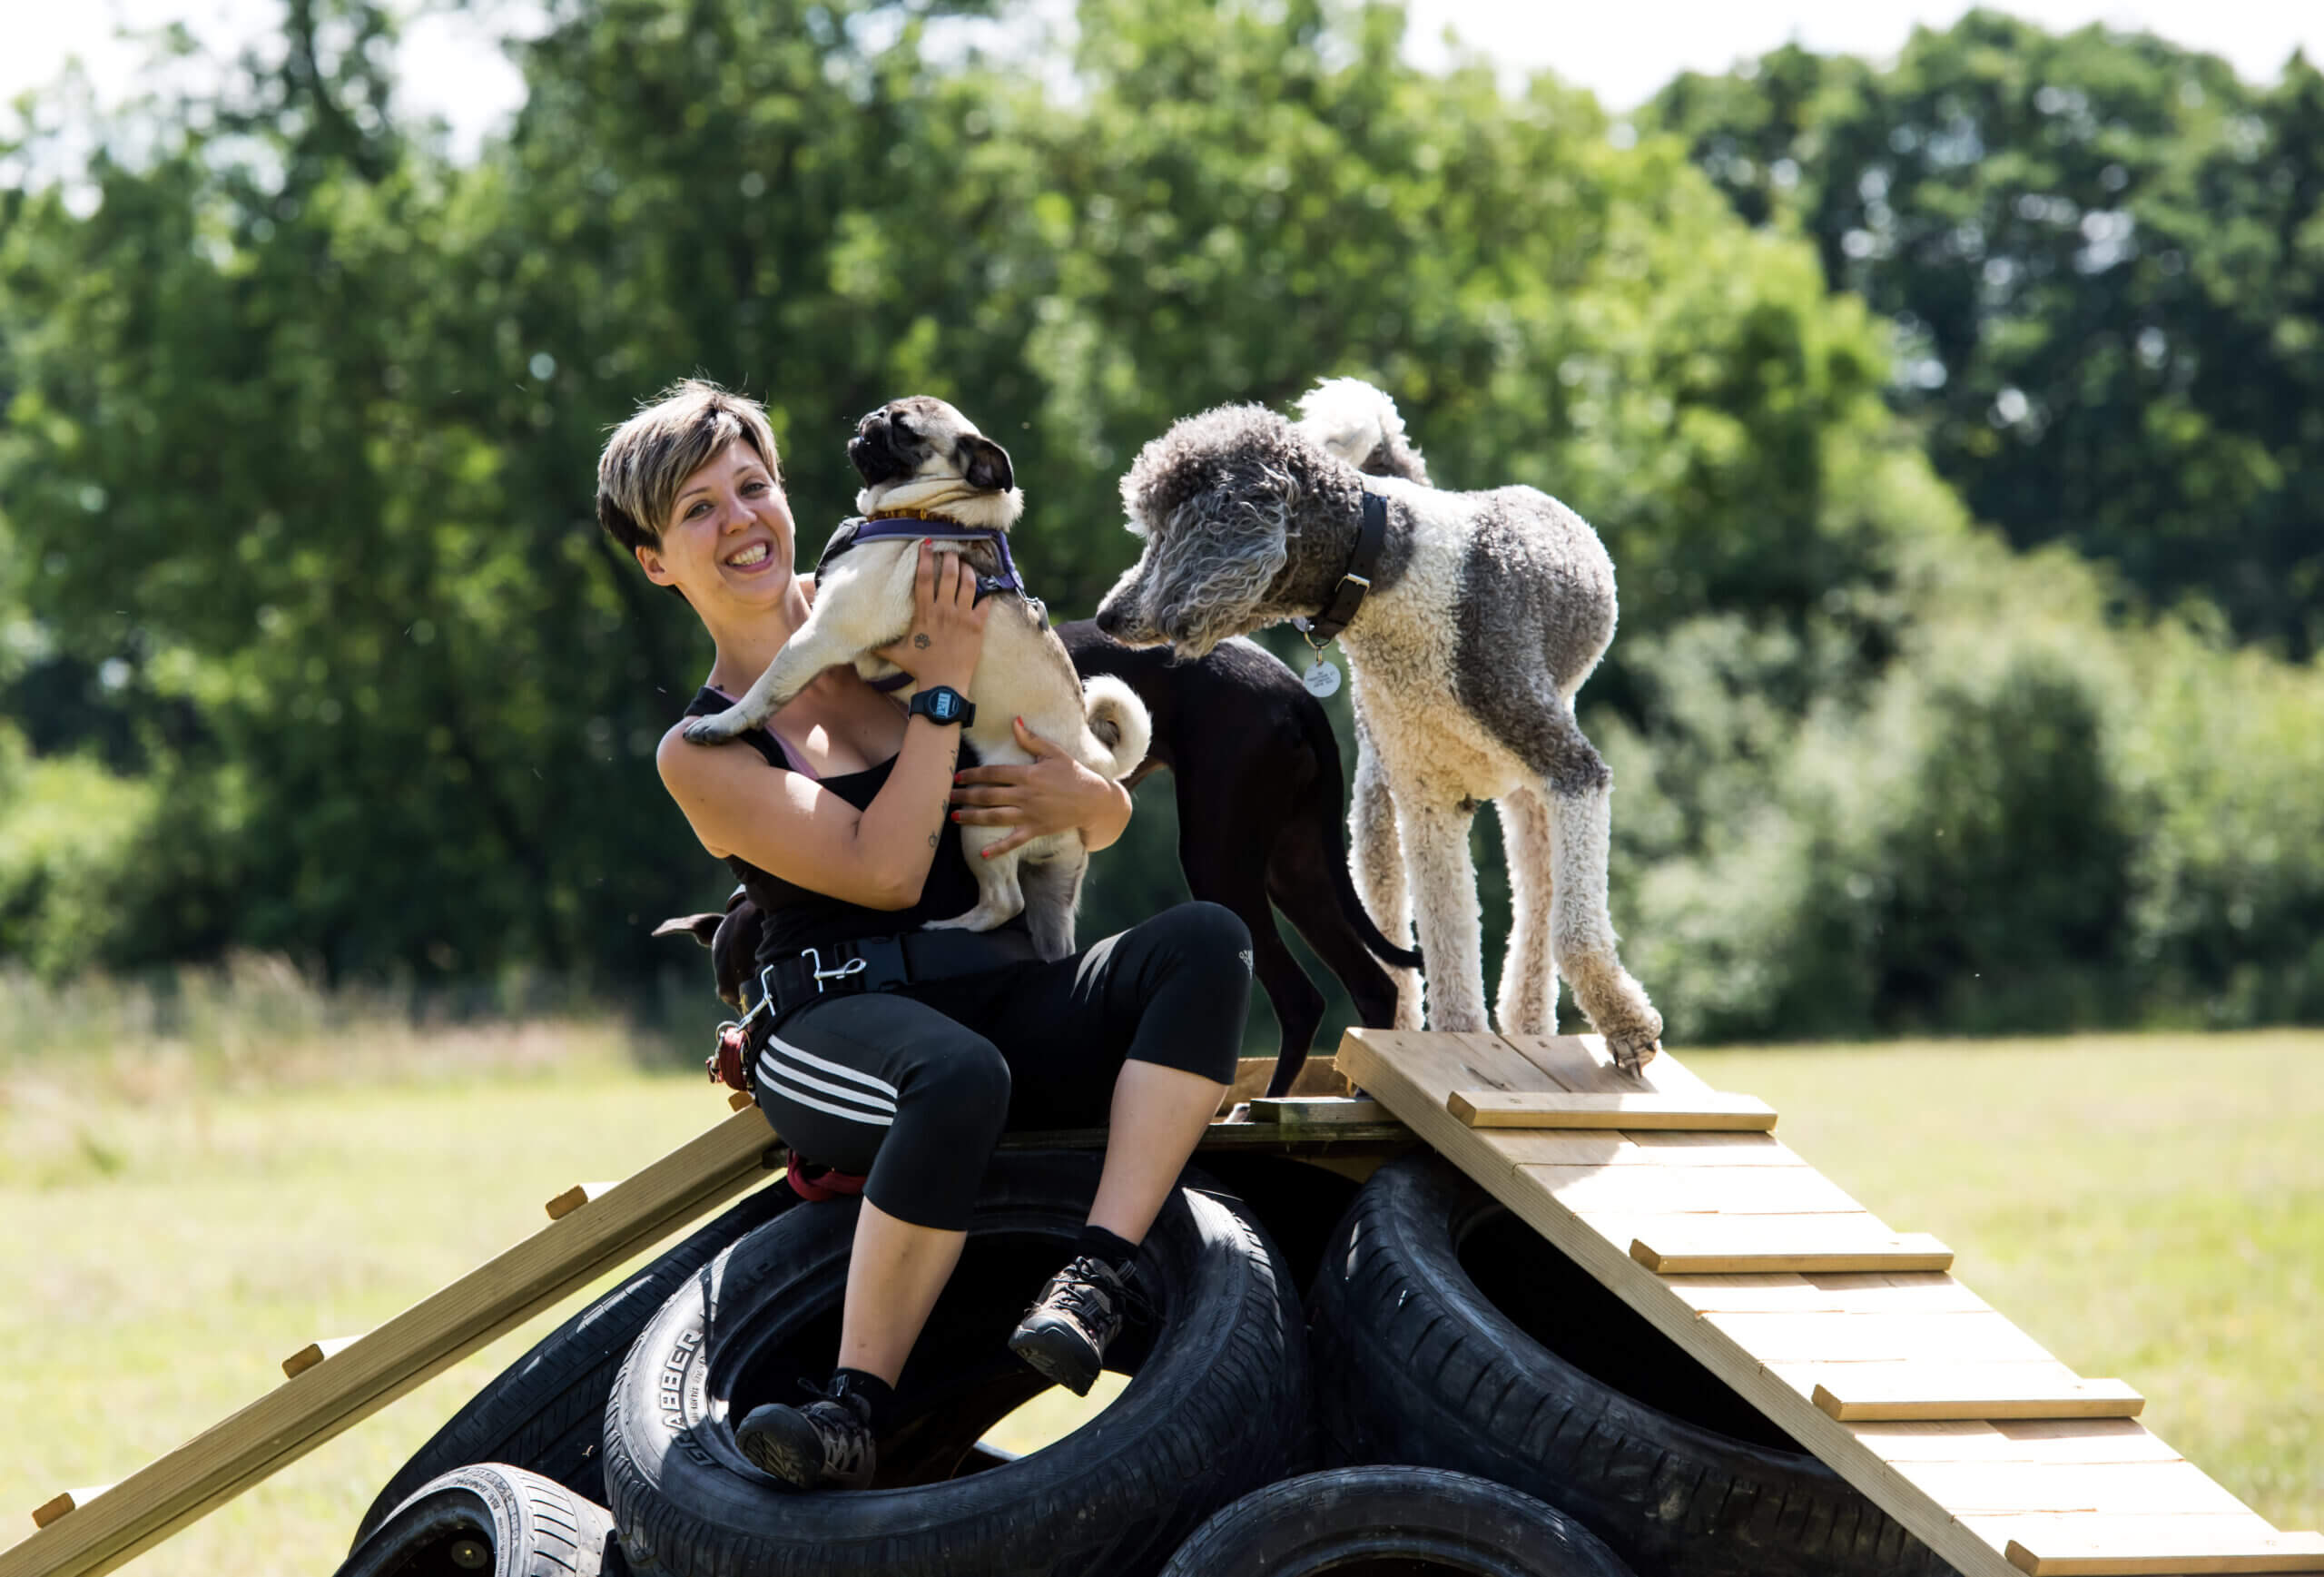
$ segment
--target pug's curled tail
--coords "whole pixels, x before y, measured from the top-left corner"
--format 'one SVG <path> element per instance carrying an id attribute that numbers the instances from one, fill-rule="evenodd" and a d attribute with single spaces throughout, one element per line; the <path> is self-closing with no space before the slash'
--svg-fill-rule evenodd
<path id="1" fill-rule="evenodd" d="M 1084 684 L 1085 715 L 1091 733 L 1111 757 L 1110 776 L 1117 780 L 1127 776 L 1146 758 L 1151 741 L 1151 719 L 1142 701 L 1129 685 L 1116 675 L 1101 675 L 1089 677 Z"/>

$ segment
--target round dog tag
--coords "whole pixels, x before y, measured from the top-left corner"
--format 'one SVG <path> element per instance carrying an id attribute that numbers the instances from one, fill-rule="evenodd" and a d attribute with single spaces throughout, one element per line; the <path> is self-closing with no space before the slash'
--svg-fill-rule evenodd
<path id="1" fill-rule="evenodd" d="M 1340 686 L 1342 675 L 1337 666 L 1327 660 L 1319 658 L 1303 676 L 1303 685 L 1309 694 L 1319 698 L 1327 697 L 1335 693 Z"/>

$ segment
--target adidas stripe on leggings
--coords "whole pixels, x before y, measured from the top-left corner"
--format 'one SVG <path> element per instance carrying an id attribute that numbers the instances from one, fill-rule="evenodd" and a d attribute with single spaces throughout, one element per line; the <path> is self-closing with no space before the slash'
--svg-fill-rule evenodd
<path id="1" fill-rule="evenodd" d="M 776 1023 L 753 1070 L 757 1100 L 778 1134 L 804 1158 L 868 1178 L 864 1194 L 883 1211 L 916 1226 L 964 1230 L 990 1156 L 1003 1130 L 1104 1127 L 1117 1075 L 1125 1060 L 1145 1061 L 1230 1082 L 1241 1043 L 1251 981 L 1249 933 L 1237 915 L 1216 904 L 1190 902 L 1057 961 L 1011 961 L 987 971 L 811 1001 Z"/>

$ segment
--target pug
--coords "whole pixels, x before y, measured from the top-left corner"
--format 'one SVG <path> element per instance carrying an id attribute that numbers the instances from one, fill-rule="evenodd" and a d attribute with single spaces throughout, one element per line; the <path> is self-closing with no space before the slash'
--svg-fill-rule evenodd
<path id="1" fill-rule="evenodd" d="M 735 706 L 695 721 L 684 731 L 689 742 L 718 744 L 760 724 L 827 667 L 849 663 L 874 685 L 895 681 L 901 672 L 875 653 L 910 633 L 920 538 L 931 535 L 938 551 L 961 553 L 979 576 L 980 594 L 997 596 L 970 688 L 977 717 L 965 732 L 980 764 L 1022 764 L 1030 760 L 1010 730 L 1014 717 L 1095 772 L 1119 781 L 1144 760 L 1152 731 L 1147 711 L 1129 685 L 1112 676 L 1093 677 L 1085 688 L 1044 610 L 1015 579 L 1005 535 L 1024 509 L 1009 455 L 949 403 L 928 396 L 891 400 L 861 420 L 847 451 L 864 484 L 855 499 L 865 518 L 845 522 L 824 552 L 808 618 Z M 1011 829 L 962 824 L 960 830 L 980 900 L 969 912 L 926 928 L 989 931 L 1022 914 L 1043 959 L 1065 958 L 1074 951 L 1074 922 L 1088 855 L 1078 831 L 1045 835 L 990 859 L 977 857 Z M 913 521 L 905 535 L 878 535 L 877 522 L 899 515 Z M 942 539 L 954 527 L 986 534 L 963 540 Z"/>

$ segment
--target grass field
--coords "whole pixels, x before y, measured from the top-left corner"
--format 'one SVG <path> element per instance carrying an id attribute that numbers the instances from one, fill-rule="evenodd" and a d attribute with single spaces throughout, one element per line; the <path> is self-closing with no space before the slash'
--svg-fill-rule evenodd
<path id="1" fill-rule="evenodd" d="M 257 1062 L 216 1055 L 12 1060 L 0 1046 L 0 1544 L 32 1531 L 27 1512 L 59 1489 L 117 1479 L 280 1382 L 279 1359 L 313 1337 L 365 1330 L 541 1225 L 540 1203 L 572 1181 L 624 1175 L 720 1118 L 724 1102 L 699 1080 L 635 1072 L 611 1030 L 539 1025 L 350 1053 L 275 1049 Z M 2124 1377 L 2145 1392 L 2150 1425 L 2281 1527 L 2324 1524 L 2324 1033 L 1707 1051 L 1687 1059 L 1717 1086 L 1761 1095 L 1781 1109 L 1784 1138 L 1899 1228 L 1936 1232 L 1957 1249 L 1961 1276 L 2083 1374 Z M 544 1315 L 123 1570 L 140 1577 L 322 1577 L 377 1487 L 455 1406 L 573 1306 Z"/>

